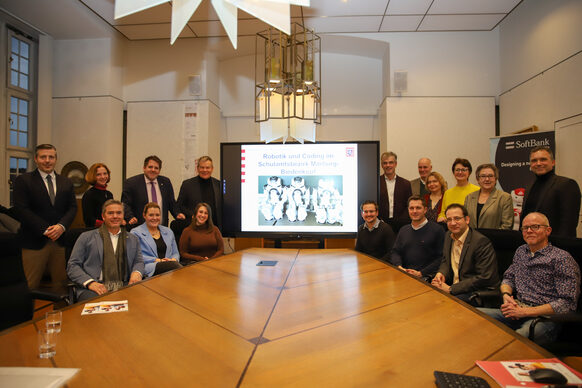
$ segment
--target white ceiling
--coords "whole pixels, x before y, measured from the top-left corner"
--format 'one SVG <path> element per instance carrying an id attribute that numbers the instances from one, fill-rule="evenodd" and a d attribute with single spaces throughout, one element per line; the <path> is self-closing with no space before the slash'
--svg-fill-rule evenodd
<path id="1" fill-rule="evenodd" d="M 292 22 L 301 22 L 301 10 L 305 25 L 319 34 L 334 33 L 357 33 L 447 31 L 488 31 L 494 29 L 522 0 L 311 0 L 311 7 L 291 6 Z M 97 14 L 101 19 L 130 40 L 170 39 L 171 1 L 117 20 L 114 19 L 114 0 L 0 0 L 0 7 L 48 33 L 57 39 L 68 39 L 82 37 L 95 37 L 99 30 L 90 14 Z M 203 0 L 179 37 L 225 37 L 226 33 L 212 7 L 209 0 Z M 252 36 L 269 26 L 239 9 L 238 36 Z"/>

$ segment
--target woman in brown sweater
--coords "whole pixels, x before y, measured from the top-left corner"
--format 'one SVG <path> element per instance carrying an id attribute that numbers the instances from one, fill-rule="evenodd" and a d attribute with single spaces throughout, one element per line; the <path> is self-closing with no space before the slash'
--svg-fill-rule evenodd
<path id="1" fill-rule="evenodd" d="M 186 265 L 198 261 L 205 260 L 223 255 L 224 251 L 223 239 L 219 230 L 212 222 L 211 209 L 209 205 L 202 202 L 195 207 L 194 214 L 190 226 L 186 227 L 182 233 L 179 243 L 179 250 L 182 263 Z"/>

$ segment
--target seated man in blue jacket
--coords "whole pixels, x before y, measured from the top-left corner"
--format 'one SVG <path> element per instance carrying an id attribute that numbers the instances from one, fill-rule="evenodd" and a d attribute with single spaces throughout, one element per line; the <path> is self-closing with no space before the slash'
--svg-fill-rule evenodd
<path id="1" fill-rule="evenodd" d="M 67 267 L 67 273 L 69 277 L 77 286 L 76 293 L 79 301 L 101 295 L 109 291 L 114 291 L 125 285 L 138 282 L 142 279 L 145 269 L 138 238 L 134 235 L 128 233 L 121 226 L 124 216 L 123 206 L 121 202 L 111 199 L 104 203 L 102 212 L 103 222 L 101 227 L 81 234 L 74 246 Z"/>

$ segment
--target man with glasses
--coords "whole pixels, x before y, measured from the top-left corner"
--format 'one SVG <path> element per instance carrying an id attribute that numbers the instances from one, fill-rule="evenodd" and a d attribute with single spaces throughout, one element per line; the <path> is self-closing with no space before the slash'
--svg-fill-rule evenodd
<path id="1" fill-rule="evenodd" d="M 532 212 L 539 212 L 545 215 L 553 226 L 553 235 L 576 237 L 576 230 L 580 212 L 581 194 L 579 186 L 575 180 L 565 177 L 556 175 L 554 170 L 555 162 L 553 153 L 549 147 L 541 146 L 533 148 L 530 152 L 530 169 L 535 175 L 535 181 L 526 188 L 521 217 L 522 223 L 525 216 Z"/>
<path id="2" fill-rule="evenodd" d="M 580 289 L 580 270 L 576 262 L 569 253 L 553 246 L 549 243 L 548 238 L 552 232 L 548 219 L 545 215 L 535 212 L 524 217 L 521 228 L 525 244 L 519 247 L 516 251 L 511 265 L 504 274 L 500 288 L 503 298 L 503 303 L 499 309 L 482 308 L 480 310 L 510 327 L 523 336 L 528 337 L 530 325 L 536 316 L 558 313 L 568 313 L 576 310 Z M 556 339 L 559 327 L 555 322 L 539 322 L 536 326 L 534 342 L 544 345 Z"/>
<path id="3" fill-rule="evenodd" d="M 499 284 L 497 264 L 495 252 L 491 243 L 487 237 L 469 227 L 469 219 L 467 210 L 464 206 L 455 203 L 448 206 L 445 212 L 447 226 L 450 232 L 446 233 L 443 249 L 443 258 L 437 273 L 432 281 L 432 285 L 459 298 L 470 304 L 470 296 L 474 291 L 489 289 Z"/>

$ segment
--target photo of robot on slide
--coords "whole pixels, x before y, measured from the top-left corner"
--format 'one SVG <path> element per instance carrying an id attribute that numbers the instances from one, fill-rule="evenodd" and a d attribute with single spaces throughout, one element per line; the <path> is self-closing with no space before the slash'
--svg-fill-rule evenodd
<path id="1" fill-rule="evenodd" d="M 259 225 L 280 226 L 296 225 L 317 226 L 343 226 L 343 196 L 341 191 L 343 187 L 343 179 L 342 175 L 332 176 L 319 176 L 259 176 L 258 200 L 259 208 Z"/>

